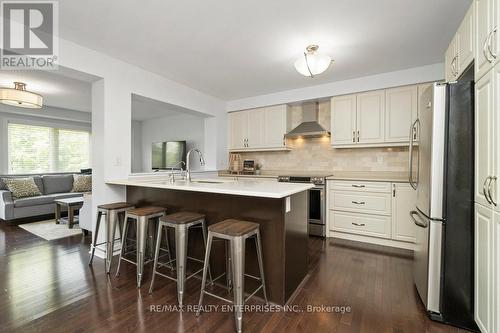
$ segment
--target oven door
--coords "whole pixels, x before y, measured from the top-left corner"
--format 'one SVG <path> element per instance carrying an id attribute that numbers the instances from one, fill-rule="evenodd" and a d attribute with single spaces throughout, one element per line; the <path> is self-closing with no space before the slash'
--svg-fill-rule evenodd
<path id="1" fill-rule="evenodd" d="M 309 229 L 309 234 L 316 236 L 325 237 L 326 233 L 325 218 L 325 186 L 317 186 L 309 190 L 309 217 L 308 221 Z"/>

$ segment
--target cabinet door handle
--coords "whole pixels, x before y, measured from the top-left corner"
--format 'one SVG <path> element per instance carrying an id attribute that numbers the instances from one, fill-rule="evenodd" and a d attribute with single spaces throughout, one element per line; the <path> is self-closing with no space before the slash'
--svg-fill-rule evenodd
<path id="1" fill-rule="evenodd" d="M 483 54 L 486 60 L 490 63 L 493 61 L 489 58 L 489 57 L 486 51 L 487 44 L 489 40 L 489 36 L 491 35 L 488 35 L 488 36 L 485 40 L 483 44 Z"/>
<path id="2" fill-rule="evenodd" d="M 495 206 L 497 206 L 497 203 L 493 200 L 491 192 L 491 187 L 492 183 L 497 181 L 497 177 L 495 176 L 490 176 L 489 178 L 490 180 L 488 184 L 487 192 L 489 197 L 489 201 Z"/>
<path id="3" fill-rule="evenodd" d="M 360 142 L 360 132 L 358 129 L 357 134 L 357 142 Z"/>
<path id="4" fill-rule="evenodd" d="M 364 201 L 352 201 L 353 204 L 362 205 L 366 204 L 365 203 Z"/>
<path id="5" fill-rule="evenodd" d="M 352 136 L 352 140 L 355 144 L 356 140 L 356 133 L 354 130 Z"/>
<path id="6" fill-rule="evenodd" d="M 353 184 L 350 186 L 357 188 L 363 188 L 366 186 L 364 185 Z"/>
<path id="7" fill-rule="evenodd" d="M 358 223 L 352 222 L 352 225 L 359 226 L 365 226 L 365 224 L 363 223 Z"/>
<path id="8" fill-rule="evenodd" d="M 492 203 L 489 198 L 487 192 L 487 188 L 486 183 L 489 181 L 491 185 L 491 177 L 489 176 L 484 180 L 483 185 L 483 194 L 485 198 L 488 203 L 488 204 L 492 204 Z"/>
<path id="9" fill-rule="evenodd" d="M 497 54 L 492 51 L 491 44 L 491 40 L 493 36 L 494 32 L 495 34 L 497 30 L 497 27 L 495 27 L 490 33 L 488 37 L 488 41 L 487 46 L 489 54 L 492 56 L 493 60 L 489 62 L 491 62 L 495 59 L 497 58 Z"/>

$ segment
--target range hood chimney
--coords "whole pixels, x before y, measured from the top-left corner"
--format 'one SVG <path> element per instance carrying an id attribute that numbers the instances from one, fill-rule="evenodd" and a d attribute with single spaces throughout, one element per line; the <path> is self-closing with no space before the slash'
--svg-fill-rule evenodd
<path id="1" fill-rule="evenodd" d="M 286 138 L 309 137 L 315 137 L 330 136 L 330 132 L 325 129 L 318 123 L 319 102 L 306 102 L 302 104 L 303 122 L 285 135 Z"/>

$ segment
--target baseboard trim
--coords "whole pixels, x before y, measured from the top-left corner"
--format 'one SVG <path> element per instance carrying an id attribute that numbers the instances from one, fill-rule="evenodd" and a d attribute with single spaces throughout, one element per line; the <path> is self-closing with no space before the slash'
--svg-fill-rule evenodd
<path id="1" fill-rule="evenodd" d="M 329 237 L 353 241 L 370 244 L 388 247 L 403 249 L 413 251 L 414 249 L 414 244 L 405 242 L 397 241 L 389 239 L 384 239 L 366 236 L 361 235 L 357 235 L 339 232 L 333 231 L 329 231 Z"/>

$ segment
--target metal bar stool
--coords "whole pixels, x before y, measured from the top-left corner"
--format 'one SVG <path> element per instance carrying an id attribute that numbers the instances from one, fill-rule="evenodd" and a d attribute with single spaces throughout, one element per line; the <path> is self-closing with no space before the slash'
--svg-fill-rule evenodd
<path id="1" fill-rule="evenodd" d="M 188 234 L 190 228 L 201 228 L 205 247 L 207 244 L 207 238 L 205 222 L 205 215 L 192 212 L 180 212 L 161 217 L 158 227 L 153 272 L 149 293 L 152 293 L 156 274 L 177 282 L 178 301 L 180 306 L 182 306 L 186 280 L 194 276 L 203 270 L 202 268 L 186 277 L 186 265 L 187 259 L 203 263 L 205 261 L 188 256 Z M 168 276 L 157 271 L 162 231 L 164 227 L 167 240 L 168 240 L 168 232 L 169 228 L 174 229 L 175 237 L 176 258 L 174 258 L 177 276 L 176 278 Z M 209 266 L 208 272 L 211 282 L 212 280 Z"/>
<path id="2" fill-rule="evenodd" d="M 158 219 L 166 214 L 166 208 L 160 207 L 149 206 L 147 207 L 136 208 L 126 212 L 125 217 L 125 221 L 122 236 L 122 246 L 116 274 L 118 276 L 122 260 L 136 265 L 137 269 L 137 287 L 140 288 L 142 280 L 144 265 L 150 262 L 152 260 L 145 261 L 146 244 L 149 238 L 151 244 L 154 237 L 152 235 L 148 237 L 148 228 L 152 219 Z M 124 258 L 126 247 L 126 236 L 128 233 L 129 223 L 129 219 L 135 220 L 136 224 L 136 261 Z M 154 244 L 149 245 L 151 255 L 154 248 Z"/>
<path id="3" fill-rule="evenodd" d="M 208 240 L 206 252 L 200 296 L 198 309 L 196 315 L 199 316 L 202 305 L 204 293 L 206 294 L 233 304 L 235 311 L 235 317 L 237 332 L 242 332 L 242 323 L 243 307 L 246 301 L 262 289 L 265 302 L 268 304 L 265 283 L 260 233 L 259 224 L 250 222 L 232 219 L 228 219 L 208 227 Z M 215 237 L 229 241 L 230 246 L 233 290 L 234 301 L 225 298 L 209 292 L 205 290 L 207 270 L 209 261 L 212 242 Z M 260 275 L 260 277 L 253 276 L 245 273 L 245 241 L 249 238 L 255 238 L 256 246 Z M 255 289 L 245 300 L 244 295 L 244 277 L 246 276 L 261 281 L 260 286 Z"/>
<path id="4" fill-rule="evenodd" d="M 115 232 L 118 223 L 119 232 L 120 234 L 118 239 L 122 240 L 122 228 L 125 212 L 134 208 L 135 205 L 124 202 L 117 202 L 119 203 L 104 204 L 97 207 L 98 208 L 96 226 L 93 236 L 93 242 L 91 246 L 91 254 L 88 265 L 92 265 L 96 247 L 103 244 L 106 244 L 106 254 L 105 265 L 106 273 L 109 274 L 113 257 L 115 237 Z M 105 215 L 106 241 L 99 243 L 97 243 L 102 215 Z"/>

